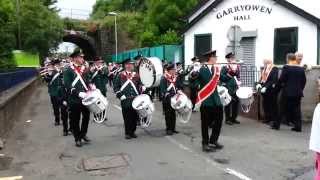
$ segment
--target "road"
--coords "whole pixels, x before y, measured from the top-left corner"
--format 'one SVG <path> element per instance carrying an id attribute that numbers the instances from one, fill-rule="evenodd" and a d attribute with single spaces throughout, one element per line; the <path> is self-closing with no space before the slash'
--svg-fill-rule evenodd
<path id="1" fill-rule="evenodd" d="M 253 120 L 239 118 L 241 125 L 229 126 L 224 124 L 220 140 L 225 146 L 223 150 L 208 154 L 202 152 L 201 147 L 200 117 L 199 113 L 193 113 L 191 121 L 187 124 L 177 123 L 177 129 L 181 134 L 166 137 L 164 129 L 165 125 L 161 104 L 157 102 L 152 126 L 146 130 L 142 129 L 137 130 L 138 140 L 124 140 L 123 123 L 119 102 L 112 93 L 108 93 L 108 98 L 112 104 L 109 111 L 109 121 L 103 124 L 90 123 L 88 136 L 92 139 L 92 143 L 79 148 L 74 146 L 73 136 L 62 137 L 62 127 L 54 127 L 50 103 L 46 86 L 40 86 L 33 94 L 30 102 L 21 102 L 25 107 L 15 127 L 7 140 L 5 149 L 0 152 L 0 165 L 2 164 L 0 171 L 0 177 L 23 176 L 23 179 L 32 180 L 89 180 L 111 179 L 118 180 L 205 180 L 209 179 L 222 180 L 311 180 L 313 175 L 313 154 L 308 149 L 308 142 L 310 130 L 310 125 L 305 125 L 302 133 L 295 133 L 290 131 L 290 127 L 283 126 L 281 131 L 273 131 L 265 125 Z M 96 165 L 94 170 L 89 170 L 91 165 Z"/>

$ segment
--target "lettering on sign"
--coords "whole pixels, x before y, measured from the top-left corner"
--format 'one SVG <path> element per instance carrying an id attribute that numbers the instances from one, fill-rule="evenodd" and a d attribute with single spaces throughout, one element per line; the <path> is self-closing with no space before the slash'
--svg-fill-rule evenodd
<path id="1" fill-rule="evenodd" d="M 231 8 L 228 8 L 218 12 L 216 16 L 217 19 L 221 19 L 226 16 L 236 14 L 234 13 L 239 13 L 244 12 L 242 13 L 255 12 L 262 13 L 268 15 L 270 15 L 272 12 L 272 8 L 261 5 L 251 5 L 247 4 L 249 5 L 238 5 Z M 251 19 L 252 14 L 245 14 L 243 15 L 234 15 L 234 21 L 238 21 L 249 20 Z"/>

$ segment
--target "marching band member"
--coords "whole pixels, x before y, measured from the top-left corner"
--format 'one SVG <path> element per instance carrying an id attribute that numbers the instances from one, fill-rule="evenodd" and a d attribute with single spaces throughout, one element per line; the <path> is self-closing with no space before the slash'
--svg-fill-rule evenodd
<path id="1" fill-rule="evenodd" d="M 228 64 L 222 68 L 221 73 L 220 80 L 222 85 L 226 87 L 228 90 L 228 92 L 232 98 L 231 102 L 224 108 L 226 121 L 225 122 L 226 124 L 231 125 L 235 124 L 239 124 L 241 123 L 237 120 L 238 112 L 239 100 L 236 94 L 236 92 L 239 86 L 240 80 L 239 82 L 240 76 L 240 69 L 238 65 L 234 63 L 236 63 L 235 54 L 231 53 L 228 53 L 225 57 L 227 60 Z"/>
<path id="2" fill-rule="evenodd" d="M 142 85 L 139 76 L 135 71 L 134 73 L 134 60 L 133 62 L 130 58 L 125 60 L 124 59 L 123 65 L 124 63 L 124 71 L 123 71 L 117 76 L 116 77 L 114 81 L 114 90 L 116 93 L 117 98 L 119 98 L 121 102 L 122 111 L 123 119 L 124 119 L 125 137 L 126 139 L 137 138 L 137 136 L 135 133 L 139 117 L 136 110 L 132 108 L 132 103 L 135 97 L 136 97 L 141 94 L 139 93 L 145 91 L 145 89 Z"/>
<path id="3" fill-rule="evenodd" d="M 265 119 L 264 123 L 270 124 L 272 129 L 278 130 L 280 127 L 280 121 L 276 120 L 279 118 L 278 115 L 278 92 L 276 88 L 276 85 L 278 81 L 278 73 L 279 71 L 277 67 L 273 65 L 272 60 L 266 59 L 264 61 L 264 68 L 261 74 L 261 77 L 259 82 L 256 87 L 256 89 L 260 91 L 263 97 L 263 107 L 264 111 Z"/>
<path id="4" fill-rule="evenodd" d="M 93 67 L 90 70 L 90 78 L 91 82 L 95 85 L 97 89 L 99 89 L 104 96 L 106 96 L 107 89 L 106 86 L 108 82 L 108 71 L 107 67 L 104 66 L 104 61 L 103 61 L 100 56 L 94 63 Z"/>
<path id="5" fill-rule="evenodd" d="M 194 83 L 194 79 L 193 79 L 189 77 L 190 85 L 191 95 L 190 93 L 190 98 L 192 102 L 193 106 L 193 110 L 194 110 L 195 104 L 197 97 L 197 93 L 199 89 L 199 87 L 197 83 Z M 199 67 L 200 65 L 199 58 L 195 56 L 194 58 L 193 56 L 192 60 L 191 58 L 192 64 L 191 68 L 192 67 L 191 71 L 192 71 L 194 66 L 197 66 L 197 63 Z"/>
<path id="6" fill-rule="evenodd" d="M 204 54 L 207 59 L 207 63 L 200 67 L 194 68 L 192 75 L 192 78 L 197 79 L 197 83 L 199 83 L 201 89 L 198 94 L 196 105 L 197 106 L 201 105 L 200 109 L 201 115 L 202 144 L 202 148 L 204 152 L 211 152 L 217 149 L 222 149 L 223 145 L 219 144 L 218 141 L 220 134 L 223 118 L 223 108 L 216 88 L 219 82 L 220 74 L 219 67 L 215 66 L 217 60 L 216 51 L 211 51 Z M 209 140 L 208 129 L 210 125 L 212 128 L 212 133 Z"/>
<path id="7" fill-rule="evenodd" d="M 163 105 L 163 109 L 165 117 L 166 125 L 166 133 L 167 135 L 171 135 L 179 133 L 176 129 L 176 114 L 175 110 L 171 107 L 171 98 L 176 95 L 181 87 L 177 78 L 176 73 L 176 69 L 174 64 L 168 64 L 167 68 L 166 66 L 166 71 L 160 82 L 160 92 Z"/>
<path id="8" fill-rule="evenodd" d="M 58 59 L 54 59 L 56 60 L 51 61 L 51 65 L 52 65 L 54 69 L 44 77 L 45 80 L 48 84 L 48 90 L 50 97 L 51 103 L 52 105 L 55 118 L 55 126 L 61 125 L 60 124 L 60 116 L 63 123 L 63 136 L 67 136 L 68 134 L 68 114 L 66 96 L 66 90 L 64 86 L 63 80 L 63 76 L 61 67 L 60 62 Z"/>
<path id="9" fill-rule="evenodd" d="M 283 94 L 285 97 L 286 102 L 285 113 L 286 118 L 288 122 L 292 120 L 295 126 L 291 129 L 292 131 L 301 132 L 302 125 L 301 112 L 301 100 L 303 96 L 303 91 L 305 87 L 306 83 L 306 77 L 305 73 L 304 68 L 300 66 L 296 60 L 296 58 L 295 54 L 290 53 L 288 54 L 287 55 L 287 60 L 288 64 L 283 67 L 281 75 L 277 87 L 282 87 L 283 89 Z M 279 121 L 278 124 L 280 125 Z"/>
<path id="10" fill-rule="evenodd" d="M 73 133 L 75 140 L 76 146 L 81 148 L 82 144 L 82 140 L 88 144 L 91 140 L 86 136 L 88 128 L 89 120 L 90 116 L 90 112 L 87 107 L 82 104 L 82 99 L 86 97 L 86 91 L 88 91 L 89 73 L 85 66 L 85 62 L 83 54 L 79 51 L 76 51 L 70 55 L 71 59 L 71 63 L 69 67 L 64 71 L 64 83 L 67 89 L 68 95 L 68 103 L 70 110 L 70 117 L 72 128 Z M 80 127 L 80 119 L 82 115 L 82 122 Z"/>

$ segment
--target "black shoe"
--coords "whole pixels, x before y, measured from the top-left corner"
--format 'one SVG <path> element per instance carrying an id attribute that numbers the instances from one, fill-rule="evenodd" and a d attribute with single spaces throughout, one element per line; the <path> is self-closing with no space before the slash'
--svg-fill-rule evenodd
<path id="1" fill-rule="evenodd" d="M 72 134 L 73 134 L 73 130 L 71 129 L 67 130 Z"/>
<path id="2" fill-rule="evenodd" d="M 173 135 L 173 131 L 169 130 L 167 130 L 166 134 L 170 136 Z"/>
<path id="3" fill-rule="evenodd" d="M 130 140 L 128 139 L 132 139 L 133 138 L 129 135 L 125 135 L 125 139 Z"/>
<path id="4" fill-rule="evenodd" d="M 301 129 L 296 128 L 292 128 L 291 130 L 297 132 L 301 132 Z"/>
<path id="5" fill-rule="evenodd" d="M 131 138 L 135 138 L 139 137 L 135 134 L 130 135 Z"/>
<path id="6" fill-rule="evenodd" d="M 232 123 L 235 124 L 239 124 L 241 123 L 237 120 L 233 120 Z"/>
<path id="7" fill-rule="evenodd" d="M 80 140 L 78 142 L 77 140 L 75 146 L 78 147 L 82 147 L 82 144 Z"/>
<path id="8" fill-rule="evenodd" d="M 86 136 L 85 136 L 81 139 L 83 140 L 87 143 L 91 142 L 91 140 Z"/>
<path id="9" fill-rule="evenodd" d="M 214 152 L 215 150 L 208 145 L 203 145 L 202 147 L 202 151 L 205 152 Z"/>
<path id="10" fill-rule="evenodd" d="M 53 125 L 58 126 L 61 124 L 59 122 L 54 122 L 56 123 Z"/>
<path id="11" fill-rule="evenodd" d="M 228 120 L 229 121 L 225 121 L 226 124 L 229 125 L 233 125 L 233 122 L 232 122 Z"/>
<path id="12" fill-rule="evenodd" d="M 281 127 L 271 126 L 269 127 L 274 130 L 279 130 L 280 128 Z"/>
<path id="13" fill-rule="evenodd" d="M 175 134 L 179 134 L 179 131 L 174 130 L 173 133 Z"/>
<path id="14" fill-rule="evenodd" d="M 64 131 L 63 134 L 63 136 L 68 136 L 68 131 Z"/>
<path id="15" fill-rule="evenodd" d="M 225 147 L 217 142 L 213 142 L 211 143 L 210 141 L 209 146 L 210 146 L 214 148 L 215 149 L 222 149 Z"/>

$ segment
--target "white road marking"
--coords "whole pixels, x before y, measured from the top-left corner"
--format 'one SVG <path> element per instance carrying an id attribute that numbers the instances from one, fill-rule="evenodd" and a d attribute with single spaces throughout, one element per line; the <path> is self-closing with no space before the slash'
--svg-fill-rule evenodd
<path id="1" fill-rule="evenodd" d="M 113 105 L 116 109 L 121 110 L 123 109 L 119 106 L 114 104 L 115 105 Z"/>
<path id="2" fill-rule="evenodd" d="M 226 173 L 234 176 L 242 180 L 252 180 L 252 179 L 237 171 L 230 168 L 226 168 L 219 164 L 215 162 L 209 158 L 203 155 L 197 153 L 193 151 L 189 148 L 180 143 L 176 140 L 169 136 L 165 136 L 170 142 L 176 145 L 181 149 L 188 152 L 193 154 L 197 157 L 199 157 L 203 159 L 208 163 L 215 167 L 216 168 Z M 113 104 L 114 107 L 119 110 L 123 110 L 122 109 L 120 106 Z"/>
<path id="3" fill-rule="evenodd" d="M 210 164 L 216 168 L 226 173 L 234 176 L 242 180 L 252 180 L 252 179 L 237 171 L 230 168 L 223 167 L 223 166 L 215 162 L 211 159 L 205 156 L 200 154 L 193 151 L 189 148 L 180 143 L 176 140 L 169 136 L 165 136 L 170 142 L 176 145 L 180 148 L 188 152 L 193 154 L 197 157 L 199 157 L 206 161 L 206 162 Z"/>
<path id="4" fill-rule="evenodd" d="M 1 178 L 0 176 L 0 180 L 19 180 L 23 178 L 23 176 L 15 176 L 11 177 L 3 177 Z"/>

